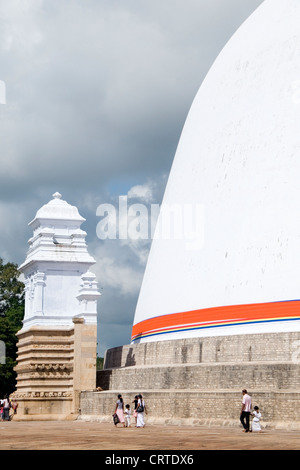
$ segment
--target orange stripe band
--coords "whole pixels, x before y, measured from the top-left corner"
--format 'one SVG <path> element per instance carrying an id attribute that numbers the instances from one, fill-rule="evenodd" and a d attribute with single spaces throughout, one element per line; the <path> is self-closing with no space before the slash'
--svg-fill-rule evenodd
<path id="1" fill-rule="evenodd" d="M 249 323 L 262 323 L 280 321 L 300 320 L 300 300 L 294 300 L 290 301 L 284 301 L 220 307 L 215 307 L 154 317 L 133 325 L 131 342 L 144 338 L 164 334 L 201 329 L 208 328 L 215 328 L 225 326 L 241 325 Z"/>

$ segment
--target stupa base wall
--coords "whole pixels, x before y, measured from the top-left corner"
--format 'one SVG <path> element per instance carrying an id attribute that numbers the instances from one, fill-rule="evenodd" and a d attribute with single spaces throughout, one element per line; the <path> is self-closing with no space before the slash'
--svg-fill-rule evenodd
<path id="1" fill-rule="evenodd" d="M 246 362 L 277 361 L 281 363 L 289 361 L 296 363 L 300 363 L 300 331 L 298 332 L 244 334 L 221 336 L 211 336 L 199 338 L 183 339 L 138 343 L 123 346 L 110 349 L 106 351 L 104 365 L 104 369 L 122 368 L 131 366 L 164 365 L 192 363 L 219 363 L 228 362 L 236 364 Z"/>
<path id="2" fill-rule="evenodd" d="M 107 350 L 105 361 L 105 370 L 97 372 L 97 385 L 104 391 L 96 392 L 82 392 L 80 398 L 80 419 L 106 421 L 111 421 L 118 392 L 122 394 L 125 404 L 132 404 L 135 394 L 142 393 L 147 403 L 148 413 L 146 419 L 147 423 L 170 424 L 240 426 L 239 418 L 242 398 L 241 389 L 246 388 L 252 397 L 252 406 L 258 405 L 263 416 L 262 425 L 266 427 L 293 429 L 300 429 L 300 411 L 298 405 L 300 398 L 300 332 L 291 333 L 275 333 L 241 336 L 213 337 L 135 344 Z"/>
<path id="3" fill-rule="evenodd" d="M 123 392 L 119 390 L 98 392 L 81 392 L 81 413 L 77 419 L 88 421 L 109 422 L 113 425 L 112 416 L 117 398 L 117 394 L 121 392 L 125 404 L 129 403 L 132 408 L 132 401 L 136 393 L 141 392 L 147 404 L 148 413 L 145 417 L 145 424 L 172 425 L 207 426 L 242 427 L 239 421 L 242 395 L 240 390 L 221 390 L 217 391 L 213 390 L 202 391 L 198 390 L 137 390 Z M 270 428 L 275 429 L 300 430 L 300 412 L 297 408 L 300 398 L 300 392 L 296 391 L 284 392 L 263 392 L 250 389 L 253 403 L 259 406 L 263 417 L 261 421 L 262 429 Z M 131 425 L 135 426 L 135 419 L 131 418 Z"/>

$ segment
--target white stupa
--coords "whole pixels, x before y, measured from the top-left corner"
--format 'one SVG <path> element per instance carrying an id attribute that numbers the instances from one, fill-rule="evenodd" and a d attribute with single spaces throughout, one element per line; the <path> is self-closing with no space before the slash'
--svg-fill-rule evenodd
<path id="1" fill-rule="evenodd" d="M 299 0 L 266 0 L 247 20 L 234 35 L 217 58 L 197 94 L 186 121 L 172 167 L 162 206 L 202 204 L 204 241 L 200 247 L 191 248 L 184 239 L 154 239 L 152 245 L 136 310 L 132 335 L 132 342 L 139 342 L 207 336 L 292 331 L 300 331 L 300 183 L 300 4 Z"/>
<path id="2" fill-rule="evenodd" d="M 77 208 L 63 200 L 61 194 L 57 193 L 53 194 L 53 199 L 36 212 L 36 217 L 28 224 L 33 230 L 33 236 L 29 241 L 29 248 L 25 262 L 19 268 L 25 277 L 25 313 L 23 323 L 23 328 L 34 326 L 73 326 L 72 319 L 78 315 L 84 318 L 85 323 L 97 324 L 97 301 L 101 294 L 97 290 L 96 276 L 88 270 L 96 261 L 88 252 L 85 240 L 86 234 L 80 227 L 85 220 L 79 213 Z"/>

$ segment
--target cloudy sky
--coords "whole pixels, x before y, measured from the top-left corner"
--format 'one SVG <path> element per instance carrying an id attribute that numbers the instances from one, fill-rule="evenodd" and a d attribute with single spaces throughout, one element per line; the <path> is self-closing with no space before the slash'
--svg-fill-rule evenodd
<path id="1" fill-rule="evenodd" d="M 0 79 L 6 84 L 6 104 L 0 104 L 0 258 L 20 264 L 25 259 L 30 231 L 27 225 L 39 208 L 50 200 L 54 192 L 59 191 L 67 202 L 76 206 L 86 221 L 82 227 L 87 233 L 88 250 L 98 261 L 93 270 L 97 275 L 102 295 L 99 305 L 98 336 L 98 354 L 103 356 L 105 349 L 129 343 L 136 304 L 151 240 L 113 239 L 101 240 L 97 235 L 97 225 L 101 219 L 97 213 L 98 205 L 110 203 L 118 209 L 119 196 L 127 196 L 128 204 L 139 203 L 149 207 L 160 204 L 181 132 L 190 107 L 200 85 L 216 57 L 232 35 L 245 19 L 261 4 L 261 0 L 0 0 Z"/>

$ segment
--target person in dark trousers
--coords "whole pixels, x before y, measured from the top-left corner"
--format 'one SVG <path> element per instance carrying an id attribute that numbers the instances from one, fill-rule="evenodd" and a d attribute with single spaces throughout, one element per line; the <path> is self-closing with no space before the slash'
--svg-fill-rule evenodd
<path id="1" fill-rule="evenodd" d="M 133 417 L 135 418 L 135 425 L 136 427 L 137 419 L 137 413 L 136 409 L 137 411 L 138 401 L 138 395 L 135 395 L 135 397 L 133 401 L 132 402 L 134 405 Z"/>
<path id="2" fill-rule="evenodd" d="M 249 432 L 250 417 L 251 409 L 251 398 L 248 394 L 246 389 L 243 389 L 242 392 L 243 396 L 241 412 L 240 417 L 240 421 L 243 427 L 243 432 Z"/>

